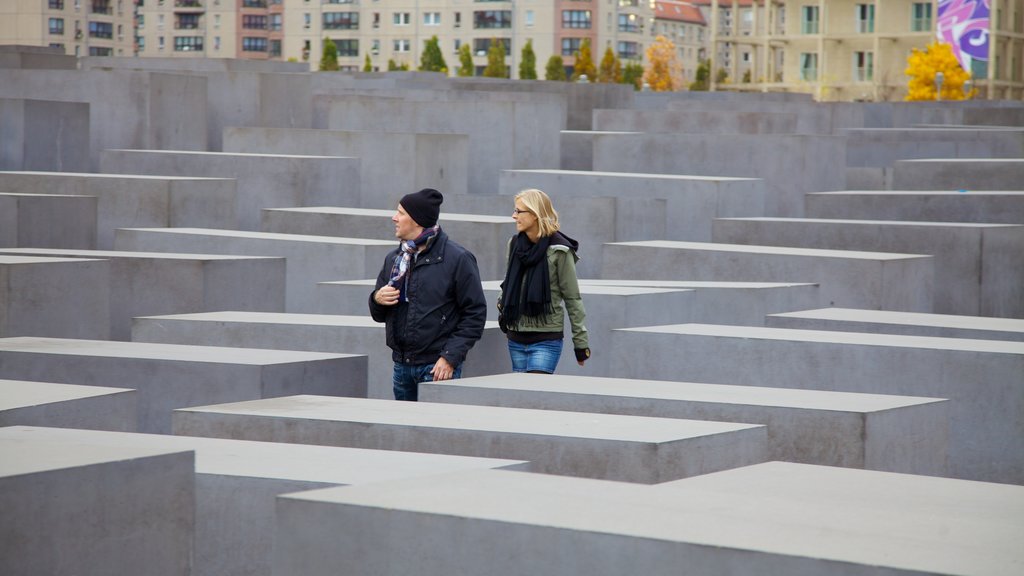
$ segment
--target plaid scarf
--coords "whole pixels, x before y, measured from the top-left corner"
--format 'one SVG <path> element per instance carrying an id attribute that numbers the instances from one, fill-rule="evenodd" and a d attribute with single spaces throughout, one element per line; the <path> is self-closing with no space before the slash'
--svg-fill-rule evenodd
<path id="1" fill-rule="evenodd" d="M 439 225 L 427 228 L 415 239 L 400 242 L 400 253 L 395 258 L 388 285 L 400 289 L 399 302 L 408 302 L 407 292 L 412 260 L 419 251 L 428 247 L 437 236 L 440 230 Z"/>

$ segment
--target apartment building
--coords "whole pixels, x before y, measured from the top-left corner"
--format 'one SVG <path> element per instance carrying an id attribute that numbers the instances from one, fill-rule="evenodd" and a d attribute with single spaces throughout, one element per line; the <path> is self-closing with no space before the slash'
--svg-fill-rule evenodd
<path id="1" fill-rule="evenodd" d="M 703 12 L 696 4 L 682 1 L 657 1 L 654 10 L 654 36 L 663 36 L 675 44 L 679 60 L 681 64 L 684 83 L 689 84 L 695 79 L 697 69 L 701 62 L 707 58 L 708 37 L 707 32 L 707 23 Z"/>
<path id="2" fill-rule="evenodd" d="M 129 56 L 133 55 L 134 27 L 134 8 L 132 0 L 0 0 L 0 43 L 24 45 L 57 47 L 72 55 L 81 56 Z"/>

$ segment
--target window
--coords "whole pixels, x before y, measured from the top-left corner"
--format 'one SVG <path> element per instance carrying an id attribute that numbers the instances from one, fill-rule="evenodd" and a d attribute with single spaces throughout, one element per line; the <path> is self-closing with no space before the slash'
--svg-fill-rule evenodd
<path id="1" fill-rule="evenodd" d="M 136 20 L 137 24 L 137 28 L 141 30 L 145 28 L 145 15 L 143 14 L 138 14 Z"/>
<path id="2" fill-rule="evenodd" d="M 423 21 L 424 25 L 429 26 L 439 26 L 441 22 L 441 16 L 440 12 L 425 12 L 423 15 Z"/>
<path id="3" fill-rule="evenodd" d="M 113 49 L 108 47 L 89 47 L 89 56 L 113 56 Z"/>
<path id="4" fill-rule="evenodd" d="M 48 9 L 63 10 L 64 6 L 64 0 L 48 0 Z"/>
<path id="5" fill-rule="evenodd" d="M 323 13 L 323 29 L 327 30 L 348 29 L 359 29 L 359 12 L 340 12 L 338 13 Z"/>
<path id="6" fill-rule="evenodd" d="M 376 40 L 372 40 L 371 49 L 371 54 L 375 55 L 379 54 L 380 50 L 380 40 L 378 39 L 374 39 Z"/>
<path id="7" fill-rule="evenodd" d="M 266 30 L 268 27 L 268 17 L 265 15 L 242 15 L 242 28 L 247 29 Z"/>
<path id="8" fill-rule="evenodd" d="M 246 52 L 267 52 L 268 48 L 268 42 L 267 38 L 255 37 L 242 37 L 242 50 Z"/>
<path id="9" fill-rule="evenodd" d="M 402 26 L 411 24 L 410 13 L 406 12 L 394 12 L 393 15 L 393 24 Z"/>
<path id="10" fill-rule="evenodd" d="M 618 17 L 618 32 L 636 33 L 640 33 L 640 18 L 635 14 L 620 14 Z"/>
<path id="11" fill-rule="evenodd" d="M 54 35 L 64 35 L 64 18 L 48 18 L 48 24 L 49 34 Z"/>
<path id="12" fill-rule="evenodd" d="M 873 52 L 865 51 L 858 51 L 853 53 L 853 78 L 855 82 L 869 82 L 873 80 Z"/>
<path id="13" fill-rule="evenodd" d="M 454 40 L 454 52 L 457 53 L 460 51 L 461 45 L 461 40 L 457 38 L 455 39 Z"/>
<path id="14" fill-rule="evenodd" d="M 856 24 L 856 31 L 859 33 L 874 33 L 875 8 L 875 4 L 858 4 L 855 6 Z"/>
<path id="15" fill-rule="evenodd" d="M 136 37 L 136 42 L 137 48 L 139 52 L 144 52 L 146 44 L 144 35 Z"/>
<path id="16" fill-rule="evenodd" d="M 407 39 L 397 39 L 393 41 L 393 52 L 410 52 L 410 41 Z"/>
<path id="17" fill-rule="evenodd" d="M 160 36 L 159 38 L 158 36 L 158 49 L 162 51 L 164 49 L 165 45 L 165 40 L 164 36 Z"/>
<path id="18" fill-rule="evenodd" d="M 512 18 L 511 11 L 474 11 L 474 28 L 479 29 L 507 28 L 511 28 L 512 22 Z"/>
<path id="19" fill-rule="evenodd" d="M 380 13 L 378 12 L 374 12 L 373 15 L 372 27 L 375 28 L 379 28 L 380 24 Z"/>
<path id="20" fill-rule="evenodd" d="M 801 12 L 801 34 L 819 34 L 819 13 L 818 6 L 803 6 Z"/>
<path id="21" fill-rule="evenodd" d="M 459 12 L 455 12 L 454 15 L 454 22 L 453 27 L 458 29 L 461 25 L 461 13 Z"/>
<path id="22" fill-rule="evenodd" d="M 932 2 L 914 2 L 911 8 L 911 31 L 918 32 L 930 32 L 932 29 Z"/>
<path id="23" fill-rule="evenodd" d="M 533 10 L 525 10 L 525 24 L 528 28 L 534 26 L 535 20 L 535 15 Z"/>
<path id="24" fill-rule="evenodd" d="M 282 20 L 283 15 L 279 13 L 275 14 L 270 14 L 270 29 L 273 31 L 281 31 L 283 23 Z"/>
<path id="25" fill-rule="evenodd" d="M 174 51 L 178 52 L 181 51 L 203 51 L 203 36 L 187 36 L 185 37 L 174 37 Z"/>
<path id="26" fill-rule="evenodd" d="M 112 23 L 94 22 L 89 22 L 89 36 L 93 38 L 97 38 L 112 39 L 113 35 L 113 27 Z"/>
<path id="27" fill-rule="evenodd" d="M 309 13 L 304 13 L 304 23 L 303 25 L 304 29 L 309 29 L 311 26 L 311 14 Z"/>
<path id="28" fill-rule="evenodd" d="M 818 77 L 818 55 L 815 53 L 801 53 L 800 58 L 800 79 L 806 81 L 816 81 Z"/>
<path id="29" fill-rule="evenodd" d="M 214 39 L 214 49 L 215 51 L 219 51 L 221 47 L 221 41 L 220 36 L 215 36 Z"/>
<path id="30" fill-rule="evenodd" d="M 358 44 L 358 39 L 334 39 L 333 41 L 337 48 L 337 55 L 340 57 L 356 57 L 359 55 Z"/>
<path id="31" fill-rule="evenodd" d="M 561 56 L 571 56 L 580 50 L 582 39 L 580 38 L 563 38 L 562 43 Z"/>
<path id="32" fill-rule="evenodd" d="M 178 16 L 178 21 L 176 27 L 178 29 L 197 29 L 199 26 L 199 22 L 200 14 L 182 14 Z"/>
<path id="33" fill-rule="evenodd" d="M 269 46 L 269 55 L 272 57 L 280 57 L 282 49 L 281 44 L 281 40 L 271 39 Z"/>
<path id="34" fill-rule="evenodd" d="M 578 28 L 587 29 L 591 28 L 591 12 L 587 10 L 564 10 L 562 13 L 562 28 Z"/>
<path id="35" fill-rule="evenodd" d="M 474 41 L 473 52 L 479 56 L 487 55 L 489 51 L 492 41 L 491 39 L 475 39 Z M 509 39 L 497 39 L 498 42 L 503 45 L 504 49 L 505 55 L 509 56 L 511 52 L 511 43 Z"/>
<path id="36" fill-rule="evenodd" d="M 639 45 L 637 42 L 621 41 L 617 43 L 617 54 L 620 59 L 629 59 L 634 60 L 640 58 L 639 49 Z"/>
<path id="37" fill-rule="evenodd" d="M 220 14 L 215 14 L 214 17 L 214 27 L 215 29 L 219 29 L 220 25 Z"/>

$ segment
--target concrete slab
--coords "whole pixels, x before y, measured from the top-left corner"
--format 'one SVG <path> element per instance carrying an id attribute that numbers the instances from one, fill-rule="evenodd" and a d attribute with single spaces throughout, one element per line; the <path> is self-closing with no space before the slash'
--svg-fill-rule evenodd
<path id="1" fill-rule="evenodd" d="M 624 131 L 654 133 L 736 134 L 792 134 L 797 133 L 799 115 L 794 111 L 780 112 L 768 112 L 725 110 L 706 110 L 697 105 L 695 110 L 653 110 L 621 109 L 599 109 L 593 111 L 593 129 L 601 131 Z"/>
<path id="2" fill-rule="evenodd" d="M 656 486 L 647 486 L 508 471 L 478 471 L 437 477 L 436 482 L 408 481 L 289 494 L 278 498 L 275 572 L 327 576 L 343 565 L 354 572 L 413 572 L 426 576 L 481 573 L 503 576 L 534 573 L 569 575 L 678 574 L 681 566 L 700 574 L 744 573 L 779 576 L 904 574 L 1007 575 L 1016 573 L 1024 558 L 1018 543 L 1024 535 L 1019 519 L 1024 512 L 1024 487 L 786 463 L 767 463 Z M 380 546 L 390 540 L 417 543 L 412 546 Z M 336 536 L 354 525 L 361 528 L 342 540 Z"/>
<path id="3" fill-rule="evenodd" d="M 102 151 L 100 171 L 106 173 L 163 175 L 174 174 L 235 179 L 237 183 L 236 207 L 237 225 L 228 227 L 246 230 L 259 230 L 260 209 L 278 207 L 329 205 L 346 205 L 359 200 L 361 194 L 359 160 L 355 158 L 274 154 L 239 154 L 212 152 L 194 152 L 178 150 L 141 150 L 110 149 Z"/>
<path id="4" fill-rule="evenodd" d="M 93 447 L 87 449 L 67 445 L 34 443 L 23 439 L 5 439 L 0 442 L 0 518 L 0 555 L 4 574 L 108 574 L 114 576 L 145 574 L 172 576 L 189 573 L 192 562 L 195 504 L 194 460 L 192 452 L 152 447 L 117 448 Z"/>
<path id="5" fill-rule="evenodd" d="M 153 434 L 140 434 L 30 427 L 0 428 L 0 442 L 22 441 L 32 446 L 60 445 L 67 450 L 93 450 L 97 449 L 191 451 L 195 452 L 195 552 L 190 574 L 198 576 L 270 576 L 273 545 L 275 497 L 280 494 L 333 486 L 366 484 L 485 468 L 529 470 L 529 462 L 391 451 L 287 444 Z"/>
<path id="6" fill-rule="evenodd" d="M 187 228 L 159 229 L 137 229 L 127 228 L 116 231 L 115 248 L 124 251 L 145 251 L 174 253 L 227 254 L 277 257 L 286 259 L 285 310 L 300 312 L 312 310 L 316 282 L 337 279 L 376 277 L 387 253 L 395 247 L 396 243 L 380 240 L 226 230 Z M 226 309 L 238 309 L 233 306 L 225 306 Z"/>
<path id="7" fill-rule="evenodd" d="M 393 209 L 403 195 L 426 187 L 438 189 L 447 197 L 451 194 L 464 194 L 468 192 L 468 136 L 463 134 L 436 134 L 397 132 L 241 127 L 232 127 L 224 129 L 224 152 L 317 155 L 329 150 L 332 154 L 360 158 L 361 195 L 358 203 L 349 206 L 367 208 Z M 395 170 L 395 166 L 403 166 L 402 170 Z"/>
<path id="8" fill-rule="evenodd" d="M 132 319 L 136 316 L 210 311 L 227 309 L 283 312 L 285 305 L 285 262 L 284 258 L 120 251 L 46 249 L 14 249 L 0 248 L 0 254 L 31 257 L 102 259 L 109 261 L 110 327 L 109 337 L 116 340 L 130 340 Z"/>
<path id="9" fill-rule="evenodd" d="M 613 376 L 776 387 L 945 398 L 950 399 L 950 476 L 958 478 L 1024 484 L 1024 434 L 1020 434 L 1024 410 L 1024 344 L 1014 342 L 699 324 L 687 324 L 616 330 L 612 337 Z"/>
<path id="10" fill-rule="evenodd" d="M 713 222 L 713 241 L 730 244 L 763 245 L 922 254 L 933 255 L 935 265 L 933 309 L 936 313 L 970 315 L 1024 317 L 1024 261 L 1024 227 L 1001 224 L 778 218 L 721 218 Z"/>
<path id="11" fill-rule="evenodd" d="M 838 308 L 825 308 L 784 313 L 768 314 L 765 325 L 769 327 L 816 330 L 865 332 L 876 334 L 886 334 L 1011 341 L 1024 342 L 1024 319 L 886 311 Z"/>
<path id="12" fill-rule="evenodd" d="M 0 426 L 24 425 L 134 432 L 137 426 L 137 392 L 131 389 L 93 386 L 84 386 L 33 381 L 0 379 Z"/>
<path id="13" fill-rule="evenodd" d="M 192 405 L 234 401 L 304 393 L 366 396 L 365 356 L 235 348 L 49 338 L 18 337 L 0 339 L 0 378 L 34 380 L 73 384 L 128 387 L 138 391 L 138 431 L 143 432 L 168 433 L 171 428 L 170 414 L 173 409 Z"/>
<path id="14" fill-rule="evenodd" d="M 111 337 L 110 315 L 110 262 L 106 260 L 55 258 L 24 256 L 0 255 L 0 336 L 18 336 L 22 335 L 105 339 Z"/>
<path id="15" fill-rule="evenodd" d="M 394 364 L 391 351 L 386 344 L 385 325 L 374 321 L 369 315 L 340 315 L 223 311 L 217 312 L 136 318 L 132 332 L 132 341 L 285 350 L 366 355 L 367 359 L 368 390 L 363 396 L 386 399 L 393 398 L 392 374 Z M 463 367 L 463 377 L 500 373 L 510 370 L 506 340 L 495 322 L 489 322 L 482 338 L 472 348 Z M 364 291 L 364 309 L 368 303 L 369 291 Z"/>
<path id="16" fill-rule="evenodd" d="M 388 242 L 389 250 L 396 248 L 395 227 L 391 220 L 397 208 L 397 204 L 386 209 L 373 209 L 325 206 L 304 208 L 270 209 L 263 211 L 262 229 L 267 233 L 304 234 L 372 239 Z M 451 239 L 470 250 L 476 257 L 482 279 L 501 279 L 504 275 L 506 262 L 504 256 L 509 238 L 516 233 L 515 225 L 510 216 L 467 214 L 447 212 L 448 202 L 444 202 L 438 223 Z M 376 278 L 384 259 L 385 251 L 374 261 L 370 271 L 362 278 Z M 333 279 L 356 279 L 350 275 L 346 277 L 337 276 Z"/>
<path id="17" fill-rule="evenodd" d="M 766 432 L 764 426 L 629 416 L 430 403 L 309 396 L 293 397 L 180 409 L 173 414 L 174 434 L 435 453 L 530 460 L 537 472 L 645 483 L 654 483 L 763 461 L 766 453 Z"/>
<path id="18" fill-rule="evenodd" d="M 232 179 L 167 176 L 113 175 L 81 173 L 34 172 L 0 172 L 0 191 L 19 193 L 94 196 L 96 200 L 97 236 L 96 245 L 81 248 L 113 249 L 114 229 L 121 227 L 163 227 L 188 226 L 218 228 L 234 228 L 237 222 L 236 211 L 236 182 Z"/>
<path id="19" fill-rule="evenodd" d="M 806 194 L 806 216 L 813 218 L 847 218 L 851 219 L 952 222 L 980 222 L 1017 224 L 1024 223 L 1024 191 L 979 191 L 966 189 L 962 192 L 955 190 L 890 190 L 886 191 L 854 190 Z"/>
<path id="20" fill-rule="evenodd" d="M 707 243 L 663 241 L 608 243 L 604 249 L 601 277 L 609 278 L 663 279 L 667 280 L 698 279 L 708 281 L 740 281 L 818 283 L 823 306 L 839 306 L 932 312 L 934 266 L 933 257 L 924 255 Z"/>
<path id="21" fill-rule="evenodd" d="M 896 161 L 893 166 L 892 190 L 929 190 L 942 189 L 965 190 L 988 190 L 992 191 L 1011 190 L 1024 191 L 1024 158 L 1006 159 L 956 159 L 921 159 Z"/>
<path id="22" fill-rule="evenodd" d="M 0 98 L 0 130 L 6 135 L 0 146 L 0 170 L 24 170 L 87 171 L 90 166 L 89 150 L 90 132 L 90 102 L 66 102 L 28 98 Z"/>
<path id="23" fill-rule="evenodd" d="M 420 401 L 492 406 L 764 424 L 768 427 L 768 459 L 775 460 L 939 476 L 947 476 L 948 432 L 948 402 L 941 399 L 888 395 L 631 379 L 529 374 L 503 374 L 420 385 Z"/>
<path id="24" fill-rule="evenodd" d="M 7 247 L 69 248 L 74 249 L 95 249 L 97 244 L 97 197 L 61 195 L 0 193 L 0 246 Z"/>

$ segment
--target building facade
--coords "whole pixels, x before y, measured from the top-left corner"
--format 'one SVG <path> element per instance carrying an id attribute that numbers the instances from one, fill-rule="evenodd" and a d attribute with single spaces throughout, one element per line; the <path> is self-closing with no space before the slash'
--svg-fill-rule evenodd
<path id="1" fill-rule="evenodd" d="M 58 47 L 68 54 L 79 56 L 133 56 L 134 26 L 134 8 L 132 0 L 0 0 L 0 42 L 7 44 Z"/>

